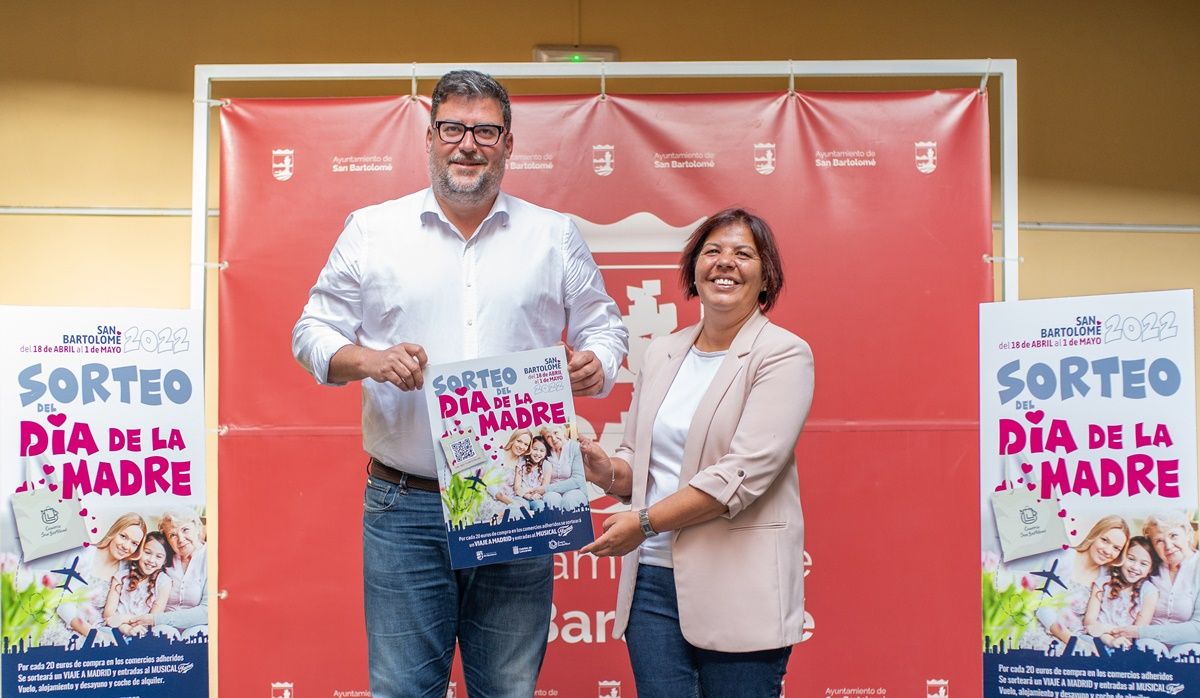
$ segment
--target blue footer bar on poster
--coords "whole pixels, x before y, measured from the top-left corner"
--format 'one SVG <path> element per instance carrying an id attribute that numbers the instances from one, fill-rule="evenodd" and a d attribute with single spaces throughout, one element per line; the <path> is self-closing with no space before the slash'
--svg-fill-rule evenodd
<path id="1" fill-rule="evenodd" d="M 59 646 L 46 646 L 27 649 L 9 648 L 3 655 L 2 696 L 69 696 L 86 695 L 90 698 L 205 698 L 208 694 L 208 641 L 183 641 L 160 637 L 127 638 L 123 644 L 72 650 Z"/>
<path id="2" fill-rule="evenodd" d="M 984 698 L 1016 697 L 1037 698 L 1154 698 L 1158 696 L 1192 696 L 1200 694 L 1200 658 L 1175 659 L 1158 657 L 1152 652 L 1134 649 L 1116 651 L 1108 656 L 1049 656 L 1037 650 L 1015 650 L 1002 653 L 984 655 Z"/>

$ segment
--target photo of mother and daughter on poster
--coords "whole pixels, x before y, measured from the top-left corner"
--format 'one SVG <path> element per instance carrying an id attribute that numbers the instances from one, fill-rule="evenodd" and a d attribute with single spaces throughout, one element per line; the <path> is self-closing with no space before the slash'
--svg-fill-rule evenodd
<path id="1" fill-rule="evenodd" d="M 523 519 L 547 509 L 573 511 L 585 507 L 588 503 L 582 458 L 573 422 L 565 424 L 546 424 L 534 429 L 520 429 L 496 433 L 492 442 L 500 450 L 496 458 L 477 472 L 473 479 L 486 487 L 486 493 L 472 523 L 496 524 Z"/>
<path id="2" fill-rule="evenodd" d="M 543 425 L 535 429 L 514 429 L 506 434 L 498 433 L 491 443 L 499 445 L 499 454 L 479 477 L 486 484 L 487 492 L 474 523 L 497 524 L 529 517 L 543 510 L 575 511 L 588 504 L 587 483 L 583 478 L 583 461 L 573 421 L 562 425 Z"/>
<path id="3" fill-rule="evenodd" d="M 1037 597 L 1034 605 L 1019 604 L 1015 594 L 1008 601 L 1010 611 L 1022 606 L 1024 617 L 1013 648 L 1039 650 L 1058 655 L 1069 649 L 1073 655 L 1106 655 L 1118 650 L 1137 650 L 1193 662 L 1200 660 L 1200 569 L 1199 540 L 1193 511 L 1161 510 L 1140 516 L 1104 515 L 1093 521 L 1076 543 L 1060 553 L 1020 561 L 1020 568 L 1028 571 L 1019 579 L 1026 599 Z M 1000 564 L 994 553 L 984 554 L 985 575 Z"/>
<path id="4" fill-rule="evenodd" d="M 97 528 L 92 541 L 77 555 L 68 555 L 65 568 L 50 570 L 44 578 L 69 590 L 47 621 L 39 644 L 73 647 L 122 643 L 125 639 L 149 634 L 187 641 L 205 641 L 208 634 L 207 554 L 205 523 L 194 509 L 184 507 L 149 516 L 129 511 L 115 517 L 106 529 Z"/>

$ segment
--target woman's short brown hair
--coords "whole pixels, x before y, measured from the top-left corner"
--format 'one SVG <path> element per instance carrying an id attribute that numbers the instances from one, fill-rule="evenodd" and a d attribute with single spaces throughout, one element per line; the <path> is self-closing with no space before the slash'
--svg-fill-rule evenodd
<path id="1" fill-rule="evenodd" d="M 710 234 L 729 225 L 742 224 L 751 232 L 762 266 L 763 286 L 758 298 L 759 305 L 763 312 L 769 311 L 774 305 L 784 284 L 782 262 L 773 232 L 765 220 L 741 208 L 729 208 L 714 214 L 701 223 L 686 241 L 680 263 L 680 279 L 687 299 L 698 296 L 695 284 L 695 265 L 705 241 Z"/>

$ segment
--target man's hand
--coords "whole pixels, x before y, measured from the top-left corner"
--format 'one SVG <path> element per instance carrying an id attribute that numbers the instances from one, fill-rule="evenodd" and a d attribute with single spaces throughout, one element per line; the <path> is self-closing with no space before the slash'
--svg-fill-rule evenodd
<path id="1" fill-rule="evenodd" d="M 580 552 L 585 553 L 591 553 L 597 556 L 621 556 L 637 548 L 646 539 L 641 529 L 637 512 L 627 511 L 614 514 L 603 522 L 604 533 L 593 542 L 582 548 Z"/>
<path id="2" fill-rule="evenodd" d="M 603 387 L 604 377 L 602 366 L 595 354 L 591 350 L 578 352 L 574 351 L 570 346 L 566 346 L 569 373 L 573 395 L 579 397 L 591 396 L 599 394 Z"/>
<path id="3" fill-rule="evenodd" d="M 423 369 L 428 361 L 425 350 L 420 345 L 411 343 L 400 343 L 382 351 L 378 350 L 364 349 L 362 360 L 362 370 L 366 376 L 378 382 L 389 382 L 403 391 L 418 390 L 423 387 Z"/>
<path id="4" fill-rule="evenodd" d="M 594 483 L 604 489 L 610 486 L 615 479 L 614 466 L 609 457 L 596 441 L 586 437 L 580 437 L 579 442 L 582 458 L 584 463 L 586 480 Z"/>

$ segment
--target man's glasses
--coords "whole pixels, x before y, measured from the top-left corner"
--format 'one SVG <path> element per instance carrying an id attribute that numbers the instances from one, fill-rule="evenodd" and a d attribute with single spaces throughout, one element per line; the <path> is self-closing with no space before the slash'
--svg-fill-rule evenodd
<path id="1" fill-rule="evenodd" d="M 467 132 L 471 132 L 475 143 L 481 146 L 493 146 L 497 144 L 505 130 L 504 126 L 493 124 L 477 124 L 473 126 L 468 126 L 462 123 L 454 121 L 436 121 L 433 125 L 442 141 L 448 144 L 456 144 L 462 141 Z"/>

